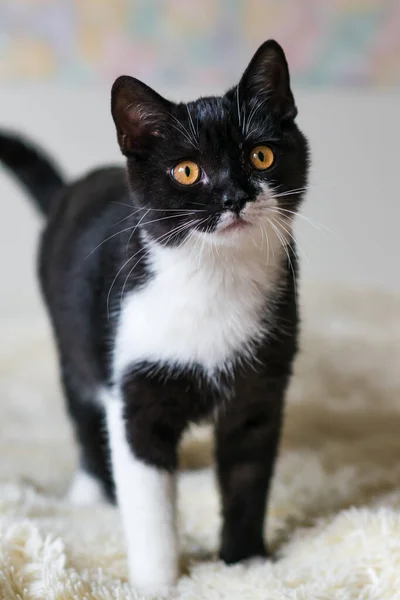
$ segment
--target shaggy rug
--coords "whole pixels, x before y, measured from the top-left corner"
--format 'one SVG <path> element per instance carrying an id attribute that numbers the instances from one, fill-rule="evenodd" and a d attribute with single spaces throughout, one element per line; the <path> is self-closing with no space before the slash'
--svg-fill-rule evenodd
<path id="1" fill-rule="evenodd" d="M 278 560 L 228 568 L 215 559 L 219 526 L 218 499 L 211 465 L 212 451 L 208 429 L 195 429 L 183 445 L 179 514 L 182 551 L 185 558 L 185 571 L 170 599 L 181 600 L 376 600 L 400 599 L 400 299 L 380 292 L 308 288 L 303 295 L 304 312 L 302 346 L 288 400 L 284 434 L 273 486 L 267 534 Z M 139 598 L 126 582 L 126 562 L 118 514 L 113 507 L 75 508 L 63 499 L 77 456 L 58 387 L 54 353 L 47 325 L 40 320 L 36 323 L 2 324 L 0 355 L 0 600 L 119 600 Z"/>

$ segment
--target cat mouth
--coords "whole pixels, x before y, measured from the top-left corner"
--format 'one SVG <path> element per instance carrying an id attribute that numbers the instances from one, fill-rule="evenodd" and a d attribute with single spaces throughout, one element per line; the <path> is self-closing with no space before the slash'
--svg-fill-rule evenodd
<path id="1" fill-rule="evenodd" d="M 220 233 L 226 233 L 236 231 L 240 231 L 250 226 L 252 224 L 241 216 L 230 213 L 222 215 L 219 223 L 217 227 L 216 231 Z"/>

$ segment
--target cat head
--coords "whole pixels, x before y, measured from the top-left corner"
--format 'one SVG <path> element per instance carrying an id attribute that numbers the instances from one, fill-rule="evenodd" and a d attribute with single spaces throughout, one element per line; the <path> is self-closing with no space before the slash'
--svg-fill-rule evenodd
<path id="1" fill-rule="evenodd" d="M 223 96 L 201 98 L 193 102 L 176 104 L 167 100 L 143 83 L 129 76 L 118 77 L 112 88 L 112 112 L 121 151 L 127 158 L 129 183 L 135 207 L 143 212 L 142 225 L 150 237 L 166 244 L 177 244 L 192 233 L 223 243 L 238 242 L 239 238 L 248 237 L 272 222 L 280 229 L 289 227 L 303 195 L 307 181 L 308 153 L 307 142 L 295 123 L 297 111 L 290 87 L 289 71 L 284 52 L 277 42 L 269 40 L 258 49 L 238 84 Z"/>

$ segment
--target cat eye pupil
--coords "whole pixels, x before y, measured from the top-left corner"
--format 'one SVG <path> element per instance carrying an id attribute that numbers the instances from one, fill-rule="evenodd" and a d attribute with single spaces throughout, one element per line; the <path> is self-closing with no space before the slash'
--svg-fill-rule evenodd
<path id="1" fill-rule="evenodd" d="M 273 165 L 275 158 L 274 151 L 269 146 L 265 145 L 259 145 L 254 148 L 251 152 L 249 158 L 250 162 L 254 168 L 260 171 L 264 171 L 268 169 Z"/>
<path id="2" fill-rule="evenodd" d="M 200 180 L 201 174 L 201 170 L 198 164 L 191 160 L 184 160 L 179 163 L 172 169 L 171 174 L 174 180 L 182 185 L 189 186 L 195 183 Z"/>

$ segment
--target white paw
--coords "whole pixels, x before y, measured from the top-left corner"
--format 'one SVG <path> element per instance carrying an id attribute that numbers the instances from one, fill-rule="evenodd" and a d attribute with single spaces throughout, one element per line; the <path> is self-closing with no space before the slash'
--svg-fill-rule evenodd
<path id="1" fill-rule="evenodd" d="M 164 580 L 158 577 L 153 577 L 148 580 L 143 577 L 137 578 L 139 577 L 131 578 L 130 579 L 132 587 L 138 592 L 146 596 L 158 598 L 163 598 L 168 597 L 177 581 L 177 576 L 167 580 Z"/>
<path id="2" fill-rule="evenodd" d="M 99 482 L 92 476 L 81 469 L 79 469 L 75 474 L 66 498 L 74 504 L 80 506 L 87 506 L 100 503 L 104 498 Z"/>
<path id="3" fill-rule="evenodd" d="M 168 596 L 178 579 L 178 567 L 174 560 L 162 563 L 150 565 L 143 554 L 142 560 L 130 565 L 130 581 L 135 590 L 147 596 L 161 598 Z"/>

